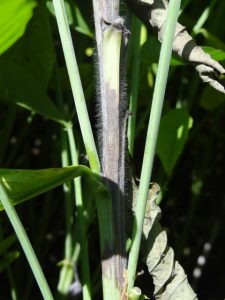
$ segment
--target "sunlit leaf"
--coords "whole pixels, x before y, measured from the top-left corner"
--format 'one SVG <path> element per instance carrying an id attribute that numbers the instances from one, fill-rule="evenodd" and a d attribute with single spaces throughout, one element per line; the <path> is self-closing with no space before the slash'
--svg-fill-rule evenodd
<path id="1" fill-rule="evenodd" d="M 10 49 L 2 55 L 1 59 L 16 62 L 16 64 L 32 73 L 33 77 L 41 84 L 42 84 L 44 88 L 48 88 L 49 81 L 52 75 L 53 67 L 55 63 L 55 50 L 53 45 L 51 29 L 50 28 L 48 11 L 45 6 L 44 1 L 40 1 L 40 2 L 34 11 L 33 19 L 29 22 L 25 34 Z"/>
<path id="2" fill-rule="evenodd" d="M 36 5 L 36 1 L 32 0 L 1 0 L 0 3 L 0 55 L 5 51 L 17 41 L 24 33 L 28 22 L 32 18 L 33 10 Z"/>
<path id="3" fill-rule="evenodd" d="M 221 50 L 222 49 L 217 49 L 210 47 L 203 47 L 204 51 L 209 54 L 210 54 L 211 57 L 215 60 L 220 61 L 225 60 L 225 51 Z"/>
<path id="4" fill-rule="evenodd" d="M 160 127 L 157 145 L 157 153 L 159 156 L 165 170 L 170 175 L 178 159 L 182 152 L 187 139 L 189 130 L 192 126 L 193 120 L 185 109 L 172 109 L 162 117 Z"/>
<path id="5" fill-rule="evenodd" d="M 92 171 L 88 167 L 84 166 L 72 166 L 70 167 L 58 168 L 54 168 L 38 170 L 27 170 L 5 169 L 0 169 L 0 182 L 3 186 L 12 202 L 13 206 L 33 197 L 52 189 L 76 177 L 83 175 L 92 175 Z M 3 210 L 3 207 L 0 203 L 0 210 Z"/>
<path id="6" fill-rule="evenodd" d="M 207 110 L 212 110 L 219 106 L 220 105 L 224 103 L 225 99 L 224 95 L 220 93 L 219 93 L 212 88 L 208 86 L 206 86 L 203 91 L 201 97 L 199 101 L 201 106 L 202 107 Z"/>

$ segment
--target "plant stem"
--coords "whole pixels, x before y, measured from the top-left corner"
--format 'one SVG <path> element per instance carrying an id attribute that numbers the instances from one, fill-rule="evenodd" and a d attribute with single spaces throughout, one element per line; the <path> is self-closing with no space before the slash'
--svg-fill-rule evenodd
<path id="1" fill-rule="evenodd" d="M 10 199 L 9 198 L 2 185 L 1 183 L 0 186 L 0 197 L 2 205 L 3 205 L 7 215 L 15 231 L 19 241 L 22 247 L 28 261 L 41 292 L 44 299 L 47 300 L 54 300 L 53 295 L 52 295 L 46 280 L 39 263 L 32 247 L 29 240 L 24 228 L 17 214 L 15 209 L 11 203 Z"/>
<path id="2" fill-rule="evenodd" d="M 216 4 L 217 2 L 217 0 L 212 0 L 214 1 L 211 1 L 210 5 L 207 6 L 202 13 L 192 30 L 192 34 L 195 35 L 196 35 L 200 32 L 201 28 L 202 28 L 209 17 L 211 12 L 212 12 L 212 10 Z"/>
<path id="3" fill-rule="evenodd" d="M 63 184 L 63 188 L 65 205 L 65 238 L 64 259 L 66 263 L 62 265 L 60 272 L 59 280 L 57 288 L 58 292 L 63 296 L 67 295 L 70 286 L 72 281 L 71 277 L 69 282 L 67 279 L 67 272 L 70 273 L 72 268 L 73 268 L 71 260 L 72 250 L 73 245 L 72 228 L 74 213 L 74 208 L 72 204 L 72 187 L 71 182 L 67 182 Z M 62 167 L 66 167 L 66 166 L 70 165 L 69 148 L 68 146 L 67 133 L 64 128 L 60 128 L 60 135 L 61 155 Z M 58 92 L 58 98 L 59 98 Z"/>
<path id="4" fill-rule="evenodd" d="M 89 265 L 88 244 L 88 239 L 86 235 L 85 224 L 85 212 L 83 202 L 81 183 L 81 176 L 73 180 L 74 186 L 75 200 L 75 204 L 77 208 L 77 213 L 78 213 L 77 217 L 79 228 L 80 233 L 79 234 L 80 238 L 81 252 L 81 257 L 80 255 L 81 261 L 82 279 L 83 295 L 83 300 L 91 300 L 91 290 L 90 269 Z M 77 151 L 75 141 L 74 135 L 72 127 L 67 128 L 71 157 L 72 165 L 77 165 L 79 164 Z"/>
<path id="5" fill-rule="evenodd" d="M 154 91 L 153 95 L 152 104 L 147 134 L 142 167 L 139 190 L 137 198 L 137 203 L 135 211 L 135 219 L 132 237 L 132 244 L 128 264 L 128 291 L 132 288 L 134 284 L 141 239 L 144 218 L 151 176 L 159 127 L 165 91 L 169 68 L 173 41 L 178 14 L 179 13 L 180 1 L 174 0 L 170 0 L 165 29 L 160 55 L 158 69 Z"/>
<path id="6" fill-rule="evenodd" d="M 72 259 L 73 254 L 72 254 L 74 246 L 74 253 L 77 253 L 77 247 L 79 250 L 81 245 L 81 263 L 83 290 L 83 300 L 91 300 L 91 286 L 89 264 L 88 245 L 88 241 L 85 232 L 85 226 L 83 200 L 82 193 L 81 178 L 79 177 L 73 180 L 75 205 L 77 208 L 78 216 L 77 214 L 77 219 L 79 227 L 80 246 L 77 239 L 74 241 L 74 245 L 73 247 L 72 226 L 74 218 L 74 211 L 72 203 L 73 196 L 72 195 L 71 183 L 70 182 L 63 184 L 64 190 L 65 199 L 66 221 L 66 234 L 67 232 L 65 243 L 65 260 L 71 263 L 62 266 L 61 274 L 58 289 L 61 293 L 66 294 L 68 293 L 68 289 L 71 284 L 72 276 L 70 276 L 71 272 L 71 265 L 74 270 L 76 261 Z M 79 163 L 78 155 L 76 146 L 75 141 L 73 129 L 71 126 L 65 129 L 61 129 L 60 133 L 61 141 L 61 148 L 62 166 L 64 167 L 70 165 L 72 161 L 72 165 L 78 165 Z M 62 93 L 58 69 L 58 65 L 55 69 L 57 93 L 57 97 L 60 108 L 63 110 L 63 104 Z M 69 276 L 66 275 L 68 271 Z M 72 274 L 75 272 L 72 270 Z"/>
<path id="7" fill-rule="evenodd" d="M 64 2 L 63 0 L 53 0 L 56 17 L 65 59 L 68 72 L 73 95 L 75 105 L 82 134 L 83 139 L 85 147 L 90 163 L 91 169 L 97 173 L 101 172 L 100 171 L 100 164 L 94 139 L 90 122 L 86 105 L 80 77 L 72 40 L 66 13 Z"/>
<path id="8" fill-rule="evenodd" d="M 68 71 L 76 108 L 83 138 L 86 150 L 90 163 L 91 169 L 100 175 L 100 165 L 89 119 L 80 78 L 76 59 L 66 13 L 64 2 L 63 0 L 53 0 L 54 7 L 64 54 Z M 99 197 L 96 201 L 99 222 L 100 238 L 102 262 L 102 271 L 103 289 L 104 299 L 110 300 L 111 299 L 119 299 L 115 294 L 117 289 L 115 284 L 114 277 L 115 276 L 114 269 L 112 262 L 112 256 L 114 245 L 114 229 L 112 217 L 112 203 L 108 193 L 105 197 Z M 113 2 L 119 11 L 118 0 Z"/>
<path id="9" fill-rule="evenodd" d="M 99 98 L 101 133 L 101 160 L 102 172 L 105 179 L 105 182 L 109 189 L 113 205 L 114 228 L 115 236 L 115 245 L 109 263 L 113 268 L 110 276 L 114 277 L 114 291 L 118 292 L 122 295 L 124 287 L 124 273 L 127 263 L 125 247 L 125 217 L 124 213 L 125 209 L 125 177 L 126 117 L 125 109 L 126 105 L 122 96 L 121 72 L 121 60 L 123 52 L 124 38 L 125 31 L 123 18 L 119 17 L 119 1 L 102 1 L 98 0 L 93 2 L 97 48 L 98 52 L 97 61 L 99 82 Z M 107 274 L 107 268 L 103 271 Z"/>
<path id="10" fill-rule="evenodd" d="M 140 65 L 140 61 L 139 54 L 140 56 L 141 38 L 141 22 L 138 18 L 133 15 L 132 18 L 132 28 L 131 33 L 132 31 L 131 37 L 130 48 L 132 51 L 133 57 L 132 62 L 131 81 L 130 88 L 129 111 L 131 115 L 128 120 L 128 147 L 131 157 L 133 157 L 134 149 L 135 131 L 136 123 L 137 103 L 138 91 L 139 83 Z"/>

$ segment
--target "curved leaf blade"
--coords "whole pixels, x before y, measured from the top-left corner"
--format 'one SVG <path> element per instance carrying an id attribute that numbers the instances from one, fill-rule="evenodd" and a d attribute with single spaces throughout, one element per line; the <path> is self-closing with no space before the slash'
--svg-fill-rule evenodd
<path id="1" fill-rule="evenodd" d="M 50 99 L 45 91 L 44 87 L 33 77 L 32 73 L 13 62 L 9 61 L 0 60 L 0 97 L 5 101 L 9 101 L 17 105 L 32 111 L 38 113 L 63 125 L 64 126 L 68 126 L 68 122 L 66 122 L 61 113 Z"/>
<path id="2" fill-rule="evenodd" d="M 54 188 L 76 177 L 83 175 L 87 175 L 92 176 L 93 174 L 89 168 L 85 166 L 80 165 L 78 166 L 73 166 L 61 168 L 53 168 L 38 170 L 4 169 L 0 169 L 0 184 L 2 184 L 11 201 L 12 204 L 15 205 Z M 0 211 L 4 209 L 0 201 Z"/>
<path id="3" fill-rule="evenodd" d="M 33 14 L 33 10 L 36 5 L 36 1 L 32 0 L 0 0 L 0 38 L 1 36 L 0 43 L 0 55 L 4 52 L 18 40 L 24 33 L 28 22 L 31 18 Z"/>
<path id="4" fill-rule="evenodd" d="M 189 130 L 192 126 L 193 120 L 189 115 L 186 109 L 175 109 L 171 110 L 163 116 L 161 121 L 156 151 L 159 156 L 165 170 L 170 175 L 178 159 L 182 152 L 187 139 Z"/>

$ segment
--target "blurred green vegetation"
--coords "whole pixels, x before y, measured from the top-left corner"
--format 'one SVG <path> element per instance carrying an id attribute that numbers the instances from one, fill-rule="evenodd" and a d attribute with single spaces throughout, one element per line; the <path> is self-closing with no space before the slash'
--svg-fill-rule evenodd
<path id="1" fill-rule="evenodd" d="M 225 96 L 202 83 L 193 67 L 180 62 L 174 57 L 171 64 L 153 174 L 153 180 L 160 184 L 163 191 L 163 200 L 161 206 L 163 213 L 162 223 L 168 231 L 169 242 L 173 247 L 178 259 L 187 273 L 190 282 L 200 299 L 215 300 L 223 299 L 225 292 L 225 258 L 224 254 L 225 236 L 224 228 L 225 198 L 223 188 L 225 172 Z M 61 167 L 60 150 L 60 130 L 72 120 L 81 164 L 87 164 L 84 148 L 76 115 L 51 1 L 17 0 L 5 0 L 0 3 L 0 168 L 35 169 Z M 26 229 L 45 273 L 51 288 L 56 295 L 60 267 L 56 264 L 63 260 L 65 235 L 64 197 L 62 188 L 58 188 L 18 206 L 17 210 Z M 90 1 L 80 1 L 66 0 L 66 5 L 86 100 L 92 125 L 95 130 L 96 141 L 98 136 L 97 123 L 98 107 L 96 103 L 96 87 L 99 79 L 95 77 L 94 54 L 94 30 L 92 6 Z M 1 211 L 0 222 L 0 271 L 1 275 L 0 290 L 1 299 L 40 299 L 40 295 L 20 247 L 13 236 L 13 232 L 5 213 Z M 179 21 L 194 35 L 198 44 L 207 47 L 207 51 L 224 65 L 225 37 L 224 17 L 225 1 L 187 1 L 182 1 L 182 10 Z M 137 126 L 133 159 L 134 175 L 139 178 L 146 132 L 146 128 L 149 114 L 160 46 L 152 32 L 147 32 L 147 39 L 140 48 L 140 77 L 138 91 Z M 88 230 L 92 284 L 95 299 L 101 299 L 100 269 L 98 231 L 94 209 L 89 207 L 91 225 Z M 131 44 L 128 48 L 127 83 L 127 93 L 130 93 L 132 50 Z M 143 276 L 140 287 L 146 294 L 151 295 L 150 278 Z M 60 89 L 64 99 L 61 107 L 56 99 Z M 129 26 L 131 15 L 124 9 L 127 26 Z M 199 23 L 199 19 L 204 11 L 205 19 Z M 76 271 L 80 274 L 79 259 Z M 89 194 L 84 183 L 84 194 Z M 74 217 L 73 224 L 76 233 L 76 221 Z"/>

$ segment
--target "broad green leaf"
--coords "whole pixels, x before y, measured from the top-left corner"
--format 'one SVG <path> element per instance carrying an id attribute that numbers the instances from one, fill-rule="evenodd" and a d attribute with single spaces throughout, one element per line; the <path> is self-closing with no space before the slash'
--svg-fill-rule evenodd
<path id="1" fill-rule="evenodd" d="M 32 111 L 38 113 L 59 123 L 65 126 L 68 125 L 61 114 L 46 93 L 42 85 L 33 77 L 32 73 L 28 72 L 26 69 L 19 66 L 15 63 L 9 61 L 5 61 L 0 59 L 0 101 L 3 100 L 8 101 Z"/>
<path id="2" fill-rule="evenodd" d="M 158 41 L 156 37 L 152 36 L 151 39 L 147 39 L 147 41 L 142 45 L 140 55 L 141 60 L 147 61 L 151 63 L 158 63 L 160 50 L 161 45 L 159 41 Z"/>
<path id="3" fill-rule="evenodd" d="M 44 1 L 40 1 L 40 2 L 34 11 L 33 19 L 29 22 L 26 31 L 22 38 L 13 45 L 8 51 L 3 54 L 2 59 L 4 60 L 16 62 L 16 64 L 32 73 L 33 77 L 41 84 L 46 88 L 48 87 L 49 81 L 52 75 L 53 68 L 55 61 L 55 52 L 52 39 L 52 35 L 49 22 L 49 16 Z"/>
<path id="4" fill-rule="evenodd" d="M 83 175 L 87 175 L 92 176 L 93 174 L 91 170 L 88 167 L 80 165 L 81 166 L 75 166 L 60 168 L 54 168 L 38 170 L 32 170 L 0 169 L 0 182 L 3 186 L 12 202 L 13 206 L 33 197 L 52 189 L 76 177 Z M 3 207 L 0 203 L 0 210 L 3 210 Z M 95 178 L 93 175 L 93 179 Z"/>
<path id="5" fill-rule="evenodd" d="M 186 110 L 187 109 L 173 109 L 164 115 L 161 120 L 158 139 L 156 152 L 159 156 L 165 170 L 170 175 L 177 161 L 183 150 L 186 141 L 188 136 L 188 132 L 192 125 L 193 121 Z"/>
<path id="6" fill-rule="evenodd" d="M 223 94 L 218 92 L 214 89 L 209 86 L 206 86 L 203 91 L 201 97 L 199 101 L 201 106 L 202 107 L 207 110 L 212 110 L 219 106 L 220 105 L 224 103 L 225 99 L 224 95 Z"/>
<path id="7" fill-rule="evenodd" d="M 32 18 L 33 10 L 36 5 L 36 1 L 32 0 L 1 0 L 0 3 L 0 55 L 5 51 L 17 41 L 24 33 L 28 22 Z"/>
<path id="8" fill-rule="evenodd" d="M 217 49 L 210 47 L 203 47 L 203 49 L 206 53 L 210 54 L 210 55 L 214 60 L 221 61 L 225 60 L 225 51 L 221 50 L 222 49 Z"/>
<path id="9" fill-rule="evenodd" d="M 173 54 L 171 57 L 171 66 L 182 66 L 187 64 L 187 62 L 183 60 L 179 57 L 177 55 Z"/>

